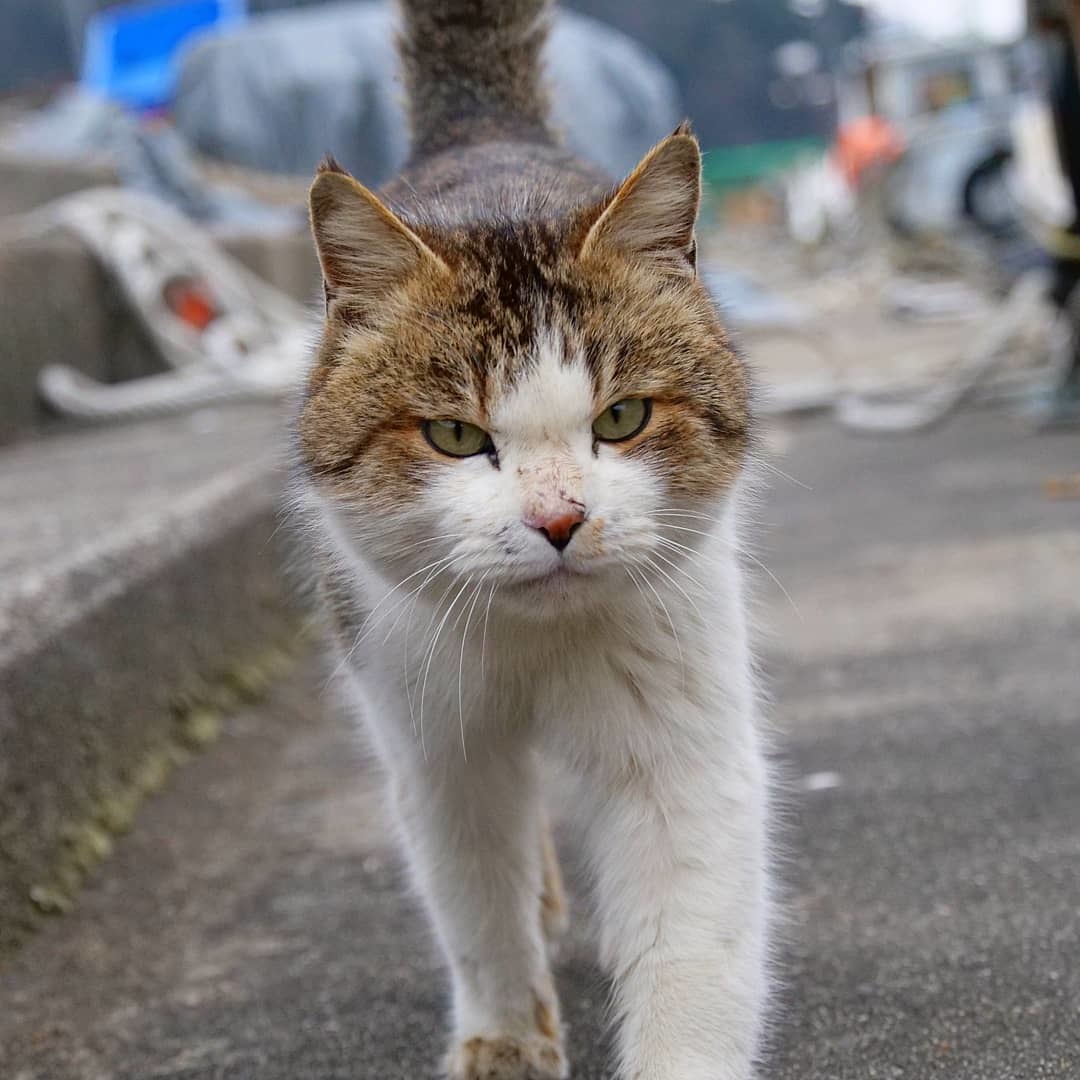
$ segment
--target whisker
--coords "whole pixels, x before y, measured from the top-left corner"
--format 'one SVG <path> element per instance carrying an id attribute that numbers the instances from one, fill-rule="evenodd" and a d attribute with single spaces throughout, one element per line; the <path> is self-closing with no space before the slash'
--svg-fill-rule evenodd
<path id="1" fill-rule="evenodd" d="M 661 507 L 647 512 L 655 514 L 675 513 L 691 515 L 709 518 L 711 520 L 715 520 L 719 521 L 720 519 L 712 515 L 705 514 L 700 511 L 694 510 L 684 507 Z"/>
<path id="2" fill-rule="evenodd" d="M 455 533 L 448 533 L 430 537 L 401 547 L 396 547 L 392 550 L 395 557 L 420 547 L 446 540 L 451 540 L 464 538 L 467 534 Z"/>
<path id="3" fill-rule="evenodd" d="M 690 594 L 664 570 L 652 562 L 652 557 L 658 558 L 681 573 L 705 592 L 705 587 L 676 563 L 658 552 L 653 552 L 651 556 L 646 557 L 655 570 L 668 580 L 687 600 L 701 620 L 703 624 L 708 625 L 708 621 Z"/>
<path id="4" fill-rule="evenodd" d="M 702 552 L 694 548 L 658 534 L 655 539 L 660 543 L 677 550 L 699 561 L 716 562 Z"/>
<path id="5" fill-rule="evenodd" d="M 451 562 L 456 558 L 463 558 L 464 556 L 447 555 L 437 559 L 405 577 L 383 595 L 365 619 L 357 632 L 357 637 L 354 647 L 362 641 L 369 622 L 392 595 L 408 582 L 442 564 Z"/>
<path id="6" fill-rule="evenodd" d="M 443 603 L 465 573 L 463 571 L 456 574 L 433 606 L 429 621 L 420 636 L 422 640 L 426 638 L 438 618 Z M 408 646 L 412 616 L 419 598 L 417 597 L 410 611 L 406 626 L 405 641 L 405 653 L 404 657 L 407 695 L 410 699 L 410 711 L 415 701 L 415 697 L 420 679 L 420 673 L 410 692 L 408 684 Z M 420 664 L 422 669 L 431 643 L 429 639 L 422 648 Z"/>
<path id="7" fill-rule="evenodd" d="M 414 610 L 419 598 L 420 593 L 430 584 L 437 580 L 444 573 L 468 557 L 465 554 L 452 558 L 443 565 L 429 573 L 421 583 L 400 599 L 393 609 L 399 612 L 397 617 L 383 638 L 382 644 L 387 644 L 405 612 L 405 606 L 411 598 L 412 602 L 410 610 Z M 384 618 L 389 617 L 390 612 Z"/>
<path id="8" fill-rule="evenodd" d="M 710 539 L 715 537 L 719 538 L 716 533 L 693 528 L 686 526 L 661 522 L 658 527 L 677 530 L 702 536 Z"/>
<path id="9" fill-rule="evenodd" d="M 774 583 L 781 592 L 798 618 L 802 620 L 802 616 L 797 605 L 779 578 L 769 569 L 767 565 L 747 550 L 738 545 L 732 543 L 725 538 L 714 533 L 709 533 L 688 527 L 664 523 L 658 523 L 658 527 L 677 530 L 695 534 L 718 540 L 723 543 L 739 555 L 745 557 L 764 572 Z M 702 555 L 695 551 L 695 555 Z"/>
<path id="10" fill-rule="evenodd" d="M 657 542 L 686 557 L 687 561 L 713 567 L 722 567 L 723 563 L 717 558 L 711 556 L 697 549 L 673 540 L 667 537 L 658 534 L 655 538 Z M 696 582 L 704 591 L 708 591 L 701 582 Z M 687 572 L 680 567 L 683 573 Z"/>
<path id="11" fill-rule="evenodd" d="M 647 587 L 652 591 L 665 615 L 671 628 L 678 655 L 682 677 L 683 687 L 685 690 L 685 664 L 680 640 L 678 636 L 677 630 L 666 605 L 659 593 L 648 579 L 647 575 L 642 574 L 642 579 Z"/>
<path id="12" fill-rule="evenodd" d="M 754 457 L 751 459 L 756 464 L 766 469 L 781 478 L 809 492 L 814 491 L 813 487 L 790 475 L 773 465 L 765 459 Z"/>
<path id="13" fill-rule="evenodd" d="M 281 530 L 291 523 L 292 519 L 291 515 L 281 512 L 278 523 L 264 542 L 260 551 L 264 552 L 274 540 Z"/>
<path id="14" fill-rule="evenodd" d="M 459 723 L 463 754 L 463 759 L 467 762 L 467 755 L 464 726 L 463 711 L 463 694 L 462 690 L 464 657 L 466 648 L 467 637 L 470 623 L 485 580 L 492 571 L 488 570 L 481 577 L 472 596 L 471 602 L 469 606 L 462 637 L 461 651 L 459 657 L 459 680 L 458 691 Z"/>
<path id="15" fill-rule="evenodd" d="M 638 590 L 653 619 L 654 625 L 659 625 L 653 605 L 645 593 L 644 589 L 636 575 L 631 571 L 630 567 L 624 565 L 624 569 Z"/>
<path id="16" fill-rule="evenodd" d="M 779 578 L 758 558 L 744 549 L 733 546 L 735 551 L 752 562 L 768 576 L 782 593 L 799 620 L 803 622 L 803 617 L 797 605 Z"/>
<path id="17" fill-rule="evenodd" d="M 455 596 L 442 619 L 432 641 L 427 657 L 427 663 L 424 673 L 420 696 L 419 717 L 419 724 L 421 747 L 426 761 L 427 755 L 424 728 L 424 706 L 426 694 L 426 687 L 438 641 L 443 629 L 459 599 L 472 584 L 471 575 Z"/>
<path id="18" fill-rule="evenodd" d="M 366 632 L 368 625 L 373 617 L 392 594 L 414 577 L 453 558 L 452 556 L 447 556 L 431 563 L 403 579 L 384 594 L 362 622 L 356 633 L 352 644 L 331 673 L 327 681 L 327 685 L 335 679 L 349 662 L 359 646 L 367 636 Z"/>
<path id="19" fill-rule="evenodd" d="M 722 526 L 726 524 L 723 519 L 712 515 L 705 514 L 700 512 L 676 508 L 660 509 L 649 512 L 647 512 L 647 516 L 667 516 L 684 517 L 702 520 L 717 524 Z"/>
<path id="20" fill-rule="evenodd" d="M 486 677 L 485 665 L 486 644 L 489 620 L 492 602 L 495 592 L 499 584 L 497 580 L 494 580 L 486 604 L 482 639 L 481 662 L 481 678 L 483 681 Z"/>
<path id="21" fill-rule="evenodd" d="M 435 581 L 444 573 L 466 558 L 466 554 L 455 557 L 436 569 L 430 572 L 421 583 L 398 601 L 393 610 L 398 610 L 398 615 L 382 639 L 383 646 L 389 642 L 402 617 L 409 611 L 410 619 L 406 626 L 404 649 L 406 661 L 406 684 L 407 677 L 408 632 L 411 624 L 411 615 L 419 601 L 420 595 L 427 586 Z M 390 612 L 384 618 L 389 617 Z"/>

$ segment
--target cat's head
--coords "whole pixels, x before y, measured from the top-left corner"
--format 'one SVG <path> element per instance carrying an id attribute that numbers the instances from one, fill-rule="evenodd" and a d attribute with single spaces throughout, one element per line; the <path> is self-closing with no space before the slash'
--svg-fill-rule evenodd
<path id="1" fill-rule="evenodd" d="M 433 599 L 452 581 L 497 587 L 498 602 L 536 615 L 574 609 L 609 596 L 692 546 L 706 519 L 679 518 L 679 511 L 717 515 L 737 478 L 748 442 L 748 379 L 696 274 L 694 229 L 700 196 L 700 154 L 694 137 L 679 131 L 658 145 L 620 187 L 601 201 L 561 215 L 509 214 L 451 228 L 398 216 L 352 178 L 331 167 L 319 173 L 311 193 L 312 222 L 327 287 L 327 321 L 300 420 L 300 449 L 314 485 L 334 508 L 353 549 L 388 578 L 421 586 L 430 578 Z"/>

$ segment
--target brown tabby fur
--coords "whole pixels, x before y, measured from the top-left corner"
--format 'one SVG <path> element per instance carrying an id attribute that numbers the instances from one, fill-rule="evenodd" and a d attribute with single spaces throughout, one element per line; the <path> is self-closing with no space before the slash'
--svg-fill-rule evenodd
<path id="1" fill-rule="evenodd" d="M 640 436 L 619 446 L 624 453 L 665 459 L 674 492 L 692 500 L 709 498 L 734 481 L 747 445 L 749 421 L 748 379 L 695 272 L 681 272 L 586 237 L 606 208 L 634 184 L 645 163 L 620 188 L 558 147 L 542 119 L 547 112 L 537 62 L 545 0 L 444 0 L 440 3 L 405 2 L 404 50 L 417 144 L 407 169 L 381 191 L 380 213 L 408 229 L 433 255 L 400 280 L 355 280 L 347 266 L 328 266 L 327 241 L 322 252 L 327 281 L 327 317 L 300 417 L 299 442 L 305 470 L 324 491 L 345 497 L 360 492 L 392 505 L 421 491 L 428 471 L 447 464 L 423 439 L 418 423 L 424 418 L 453 417 L 487 427 L 489 405 L 534 362 L 539 338 L 554 339 L 568 359 L 582 356 L 592 374 L 597 412 L 623 396 L 654 398 L 654 418 Z M 317 237 L 347 183 L 373 201 L 334 161 L 326 162 L 312 188 L 311 207 Z M 696 141 L 684 125 L 654 151 L 681 152 L 696 186 L 699 163 Z M 499 23 L 477 55 L 460 51 L 479 39 L 454 25 L 488 24 L 497 10 Z M 693 236 L 684 238 L 688 260 L 693 261 Z M 442 133 L 454 132 L 453 146 L 443 147 Z"/>

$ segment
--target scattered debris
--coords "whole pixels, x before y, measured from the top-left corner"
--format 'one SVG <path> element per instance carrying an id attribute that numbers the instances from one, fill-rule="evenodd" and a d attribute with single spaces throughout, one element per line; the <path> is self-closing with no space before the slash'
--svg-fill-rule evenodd
<path id="1" fill-rule="evenodd" d="M 282 397 L 297 386 L 309 347 L 308 316 L 304 308 L 223 253 L 207 233 L 152 197 L 118 189 L 85 191 L 47 205 L 23 219 L 24 229 L 43 231 L 60 227 L 72 230 L 87 244 L 121 288 L 122 293 L 150 333 L 170 371 L 118 384 L 103 384 L 63 364 L 42 369 L 38 387 L 46 403 L 58 413 L 85 421 L 97 422 L 170 413 L 227 400 Z"/>
<path id="2" fill-rule="evenodd" d="M 1048 283 L 1044 272 L 1033 271 L 1018 281 L 996 315 L 977 334 L 967 353 L 955 363 L 950 376 L 933 384 L 922 393 L 899 400 L 876 400 L 857 394 L 844 394 L 837 401 L 835 414 L 841 424 L 856 431 L 899 432 L 924 429 L 943 420 L 988 379 L 1001 365 L 1007 349 L 1030 321 L 1045 314 Z M 1032 378 L 1039 378 L 1047 373 L 1039 370 Z"/>
<path id="3" fill-rule="evenodd" d="M 842 786 L 843 780 L 839 773 L 831 771 L 823 771 L 809 774 L 802 778 L 801 785 L 804 790 L 810 792 L 815 792 L 835 789 Z"/>
<path id="4" fill-rule="evenodd" d="M 1044 481 L 1043 490 L 1047 497 L 1055 500 L 1080 499 L 1080 472 L 1065 476 L 1048 478 Z"/>
<path id="5" fill-rule="evenodd" d="M 922 280 L 902 276 L 896 278 L 887 285 L 883 299 L 887 310 L 897 318 L 917 320 L 925 322 L 963 320 L 991 311 L 992 305 L 988 297 L 963 280 Z"/>

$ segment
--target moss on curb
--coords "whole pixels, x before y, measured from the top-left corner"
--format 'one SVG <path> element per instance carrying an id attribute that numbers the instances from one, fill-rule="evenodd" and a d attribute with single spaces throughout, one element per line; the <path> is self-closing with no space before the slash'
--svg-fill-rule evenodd
<path id="1" fill-rule="evenodd" d="M 309 638 L 303 627 L 285 643 L 274 644 L 247 656 L 210 678 L 188 686 L 173 697 L 174 720 L 161 743 L 151 748 L 124 772 L 125 780 L 93 795 L 81 819 L 64 824 L 51 874 L 28 889 L 29 911 L 23 938 L 29 935 L 44 916 L 62 915 L 73 908 L 78 890 L 113 850 L 115 838 L 130 830 L 141 802 L 163 788 L 174 769 L 187 763 L 221 736 L 225 716 L 261 699 L 275 681 L 291 669 Z"/>

